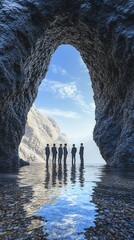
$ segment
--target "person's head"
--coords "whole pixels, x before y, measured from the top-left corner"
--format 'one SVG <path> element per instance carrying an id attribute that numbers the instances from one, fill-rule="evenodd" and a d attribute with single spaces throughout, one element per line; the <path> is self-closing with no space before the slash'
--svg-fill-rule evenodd
<path id="1" fill-rule="evenodd" d="M 62 147 L 62 144 L 60 144 L 60 147 Z"/>
<path id="2" fill-rule="evenodd" d="M 83 143 L 81 143 L 81 146 L 83 146 Z"/>
<path id="3" fill-rule="evenodd" d="M 67 146 L 66 142 L 64 145 Z"/>
<path id="4" fill-rule="evenodd" d="M 50 144 L 47 144 L 47 148 L 49 145 Z"/>
<path id="5" fill-rule="evenodd" d="M 55 144 L 52 145 L 55 146 Z"/>
<path id="6" fill-rule="evenodd" d="M 73 144 L 73 147 L 75 147 L 75 144 Z"/>

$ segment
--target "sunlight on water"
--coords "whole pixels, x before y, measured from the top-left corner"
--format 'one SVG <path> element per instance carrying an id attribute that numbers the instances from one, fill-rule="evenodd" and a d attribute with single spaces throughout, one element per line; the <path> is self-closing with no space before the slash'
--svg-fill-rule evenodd
<path id="1" fill-rule="evenodd" d="M 37 215 L 42 217 L 45 221 L 44 230 L 48 235 L 47 239 L 52 239 L 50 240 L 59 239 L 65 240 L 78 239 L 82 240 L 85 239 L 84 233 L 84 229 L 94 225 L 94 221 L 96 213 L 96 206 L 91 202 L 92 198 L 91 196 L 92 194 L 93 188 L 95 185 L 94 181 L 98 181 L 99 177 L 99 167 L 94 166 L 86 164 L 68 165 L 65 164 L 61 165 L 55 165 L 50 166 L 46 165 L 46 172 L 45 187 L 49 190 L 52 186 L 58 188 L 60 190 L 59 194 L 55 196 L 51 196 L 51 199 L 49 199 L 49 204 L 46 204 L 39 209 L 36 213 Z M 53 182 L 51 187 L 50 182 Z M 51 169 L 51 174 L 49 173 Z"/>

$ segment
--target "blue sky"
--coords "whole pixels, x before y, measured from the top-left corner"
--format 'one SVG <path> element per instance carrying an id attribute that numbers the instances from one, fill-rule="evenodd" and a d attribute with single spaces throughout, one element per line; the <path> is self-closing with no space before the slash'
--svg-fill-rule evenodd
<path id="1" fill-rule="evenodd" d="M 79 52 L 73 47 L 69 45 L 60 45 L 57 49 L 53 55 L 50 63 L 48 71 L 45 77 L 40 86 L 37 98 L 35 102 L 35 106 L 44 114 L 50 116 L 55 119 L 62 131 L 62 132 L 66 133 L 69 139 L 76 138 L 92 137 L 93 128 L 95 124 L 94 116 L 94 112 L 93 89 L 92 91 L 90 76 L 88 72 L 87 68 L 82 59 Z"/>

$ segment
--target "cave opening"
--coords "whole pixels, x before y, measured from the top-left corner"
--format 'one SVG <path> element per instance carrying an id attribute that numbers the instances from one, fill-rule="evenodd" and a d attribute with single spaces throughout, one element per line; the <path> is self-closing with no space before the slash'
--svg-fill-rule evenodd
<path id="1" fill-rule="evenodd" d="M 55 51 L 52 56 L 46 75 L 42 81 L 39 87 L 37 96 L 34 102 L 34 110 L 33 107 L 28 115 L 28 122 L 22 142 L 20 146 L 20 154 L 21 158 L 27 159 L 31 162 L 33 161 L 44 160 L 44 148 L 48 141 L 51 146 L 53 142 L 57 142 L 57 148 L 60 143 L 68 141 L 69 150 L 74 142 L 79 150 L 80 143 L 83 142 L 85 146 L 85 156 L 90 162 L 94 162 L 103 161 L 100 155 L 99 150 L 95 144 L 93 140 L 93 130 L 95 123 L 95 106 L 93 98 L 93 92 L 89 72 L 79 52 L 76 48 L 71 45 L 67 44 L 61 44 Z M 42 115 L 47 116 L 50 121 L 48 127 L 46 122 L 46 132 L 43 128 L 41 132 L 41 125 L 38 131 L 42 133 L 34 134 L 29 140 L 29 127 L 31 128 L 38 123 L 32 124 L 37 119 L 33 115 L 37 115 L 36 109 Z M 52 121 L 56 127 L 60 129 L 59 135 L 55 134 L 55 129 L 52 128 Z M 24 149 L 24 143 L 26 147 L 26 141 L 29 148 L 26 152 Z M 89 160 L 90 151 L 92 155 Z M 44 131 L 44 139 L 42 134 Z M 38 138 L 41 134 L 41 139 Z M 51 138 L 48 138 L 50 134 Z"/>

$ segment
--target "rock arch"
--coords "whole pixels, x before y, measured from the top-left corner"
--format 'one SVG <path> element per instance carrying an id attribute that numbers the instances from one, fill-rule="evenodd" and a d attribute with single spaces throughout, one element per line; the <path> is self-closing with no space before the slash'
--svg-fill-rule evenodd
<path id="1" fill-rule="evenodd" d="M 12 169 L 19 167 L 20 163 L 18 155 L 18 147 L 24 133 L 27 114 L 37 94 L 38 88 L 47 70 L 52 55 L 56 49 L 61 44 L 71 44 L 79 50 L 90 72 L 91 76 L 94 93 L 94 98 L 96 106 L 96 125 L 94 131 L 94 139 L 98 146 L 103 157 L 110 166 L 127 166 L 134 165 L 134 99 L 133 95 L 134 89 L 134 83 L 133 79 L 134 73 L 134 63 L 133 52 L 134 34 L 133 21 L 134 5 L 131 0 L 126 1 L 122 0 L 118 1 L 100 0 L 37 0 L 13 0 L 12 3 L 7 0 L 2 0 L 0 4 L 0 31 L 1 35 L 0 42 L 0 168 L 5 170 Z"/>

